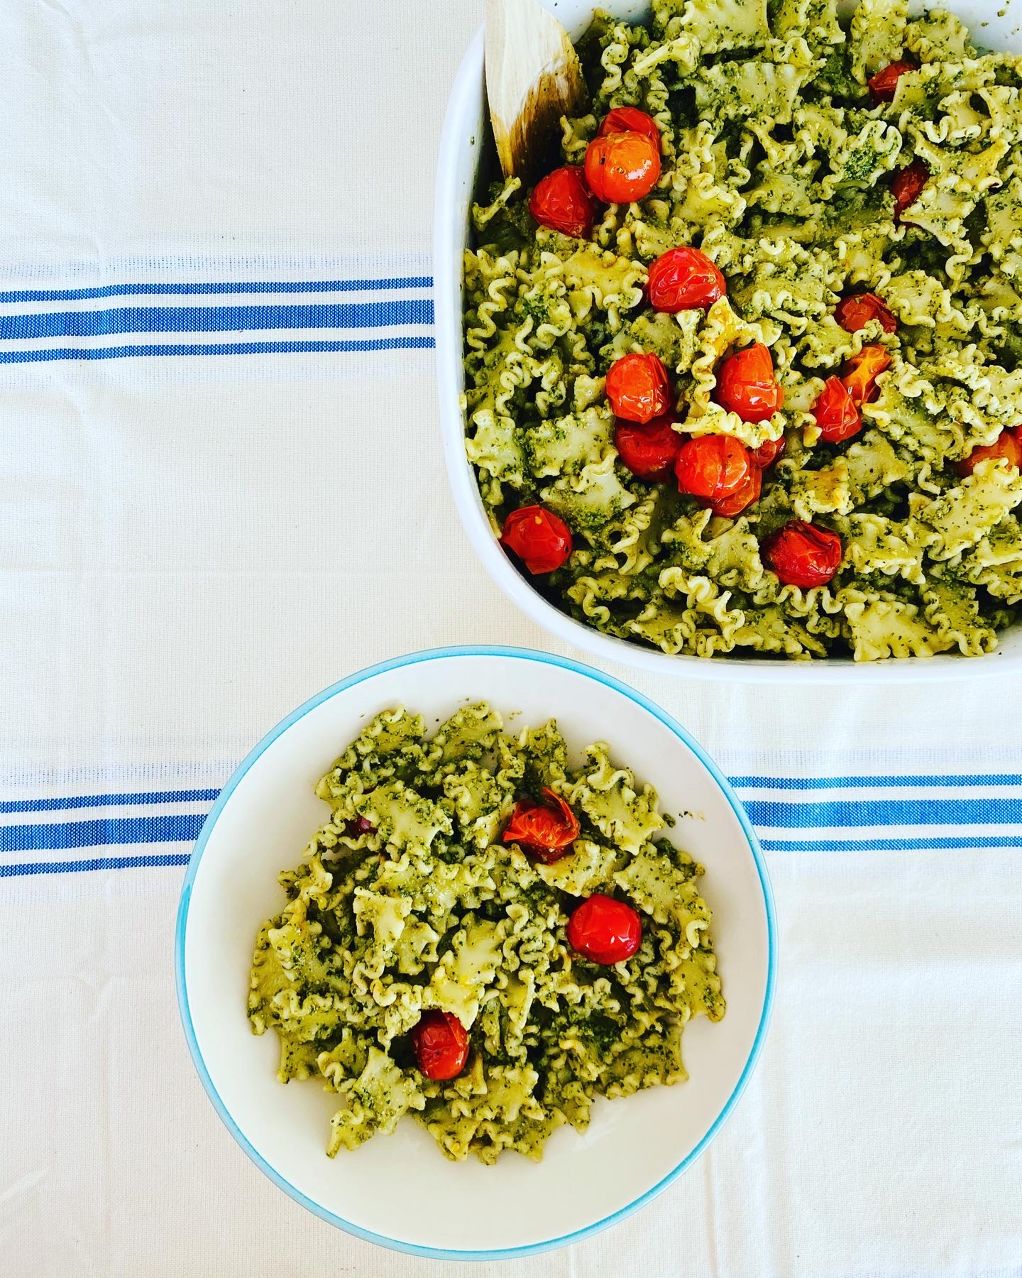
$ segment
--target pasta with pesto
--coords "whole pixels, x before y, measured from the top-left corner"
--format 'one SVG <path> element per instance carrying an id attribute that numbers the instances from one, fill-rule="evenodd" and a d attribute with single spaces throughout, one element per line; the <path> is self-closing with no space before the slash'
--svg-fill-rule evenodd
<path id="1" fill-rule="evenodd" d="M 1019 616 L 1022 591 L 1022 56 L 982 51 L 957 18 L 939 9 L 912 18 L 907 0 L 861 0 L 847 21 L 832 0 L 654 0 L 647 25 L 598 14 L 578 46 L 591 94 L 589 113 L 564 120 L 559 190 L 499 183 L 473 212 L 473 240 L 463 265 L 466 447 L 494 533 L 551 603 L 603 633 L 674 654 L 856 659 L 989 653 Z M 641 131 L 656 135 L 649 179 L 633 182 L 634 199 L 606 199 L 615 143 L 630 137 L 634 178 Z M 663 278 L 675 288 L 679 249 L 705 275 L 696 301 L 664 302 Z M 629 362 L 631 400 L 616 395 L 612 376 Z"/>
<path id="2" fill-rule="evenodd" d="M 492 706 L 466 705 L 429 735 L 421 716 L 400 708 L 379 713 L 344 751 L 316 788 L 332 811 L 295 870 L 280 875 L 288 902 L 258 931 L 247 1006 L 254 1032 L 276 1031 L 280 1046 L 279 1080 L 315 1078 L 337 1097 L 326 1151 L 332 1156 L 392 1130 L 406 1113 L 421 1121 L 449 1159 L 473 1154 L 490 1164 L 506 1149 L 539 1159 L 545 1139 L 562 1124 L 585 1129 L 594 1100 L 684 1081 L 681 1032 L 692 1015 L 718 1020 L 726 1010 L 710 932 L 711 913 L 698 888 L 703 869 L 668 839 L 656 792 L 613 761 L 605 743 L 590 745 L 574 768 L 555 721 L 510 735 Z M 436 1069 L 438 1035 L 441 1052 L 460 1045 L 451 1068 Z M 600 937 L 601 913 L 613 926 Z M 423 1047 L 426 1025 L 435 1037 Z"/>

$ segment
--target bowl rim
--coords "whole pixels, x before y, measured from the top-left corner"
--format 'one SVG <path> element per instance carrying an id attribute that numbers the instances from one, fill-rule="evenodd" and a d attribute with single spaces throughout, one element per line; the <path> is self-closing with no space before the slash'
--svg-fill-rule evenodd
<path id="1" fill-rule="evenodd" d="M 522 612 L 543 629 L 595 658 L 674 678 L 759 684 L 783 682 L 787 686 L 855 685 L 862 686 L 943 682 L 963 678 L 988 677 L 1022 667 L 1022 622 L 1014 651 L 999 647 L 995 652 L 967 658 L 955 653 L 860 662 L 845 657 L 801 661 L 782 658 L 674 655 L 606 634 L 574 618 L 545 599 L 511 564 L 492 533 L 480 496 L 477 479 L 464 450 L 465 422 L 460 402 L 463 339 L 461 250 L 451 244 L 451 230 L 461 221 L 457 186 L 458 158 L 464 150 L 483 144 L 464 127 L 486 99 L 483 85 L 484 27 L 480 27 L 463 55 L 452 84 L 440 138 L 434 195 L 433 248 L 435 349 L 441 438 L 450 488 L 465 533 L 491 579 Z"/>
<path id="2" fill-rule="evenodd" d="M 771 1014 L 776 981 L 777 943 L 774 901 L 762 850 L 745 810 L 724 774 L 695 738 L 667 712 L 642 693 L 610 675 L 571 659 L 537 650 L 491 645 L 463 645 L 417 651 L 368 666 L 326 687 L 278 722 L 242 760 L 223 788 L 202 826 L 183 881 L 175 929 L 175 978 L 178 1008 L 192 1061 L 215 1112 L 248 1157 L 279 1189 L 319 1218 L 363 1240 L 401 1253 L 439 1260 L 481 1261 L 525 1257 L 581 1241 L 624 1219 L 649 1202 L 693 1164 L 712 1141 L 740 1098 L 760 1056 Z M 708 771 L 738 819 L 756 869 L 761 890 L 767 931 L 767 963 L 762 1005 L 757 1028 L 744 1065 L 733 1090 L 697 1144 L 669 1173 L 633 1200 L 599 1220 L 567 1234 L 519 1246 L 478 1250 L 439 1248 L 380 1235 L 351 1222 L 307 1196 L 277 1171 L 246 1137 L 217 1090 L 206 1066 L 191 1017 L 185 966 L 188 921 L 192 886 L 218 819 L 251 767 L 285 732 L 317 707 L 354 687 L 390 671 L 411 665 L 469 657 L 484 657 L 547 664 L 592 680 L 631 700 L 672 732 Z"/>

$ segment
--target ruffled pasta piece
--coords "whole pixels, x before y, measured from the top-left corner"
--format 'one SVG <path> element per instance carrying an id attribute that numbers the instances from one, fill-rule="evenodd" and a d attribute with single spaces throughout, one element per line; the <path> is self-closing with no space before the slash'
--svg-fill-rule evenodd
<path id="1" fill-rule="evenodd" d="M 425 1099 L 411 1075 L 400 1070 L 390 1057 L 375 1047 L 370 1047 L 367 1064 L 357 1079 L 344 1081 L 336 1090 L 343 1103 L 331 1119 L 330 1139 L 327 1148 L 328 1156 L 333 1157 L 342 1149 L 355 1149 L 376 1134 L 386 1135 L 393 1131 L 401 1117 L 411 1109 L 423 1110 Z"/>
<path id="2" fill-rule="evenodd" d="M 878 70 L 899 59 L 904 46 L 908 25 L 908 0 L 860 0 L 853 14 L 850 31 L 850 43 L 853 73 L 862 83 Z"/>
<path id="3" fill-rule="evenodd" d="M 792 121 L 796 98 L 809 75 L 809 69 L 754 60 L 719 63 L 702 69 L 695 81 L 696 106 L 701 116 L 723 122 L 752 117 L 770 120 L 778 124 L 787 124 Z"/>
<path id="4" fill-rule="evenodd" d="M 847 591 L 844 615 L 849 628 L 854 661 L 871 661 L 910 656 L 933 656 L 954 646 L 954 640 L 929 624 L 918 606 L 892 596 L 878 595 L 868 596 L 856 591 Z"/>
<path id="5" fill-rule="evenodd" d="M 934 560 L 947 560 L 978 544 L 1008 513 L 1022 501 L 1022 473 L 1001 461 L 987 461 L 979 464 L 971 475 L 936 499 L 924 499 L 915 494 L 909 499 L 913 518 L 933 533 L 927 553 Z"/>

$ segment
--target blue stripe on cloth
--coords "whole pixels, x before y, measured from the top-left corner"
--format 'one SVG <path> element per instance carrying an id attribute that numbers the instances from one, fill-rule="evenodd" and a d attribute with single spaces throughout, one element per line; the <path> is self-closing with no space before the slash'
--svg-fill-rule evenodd
<path id="1" fill-rule="evenodd" d="M 406 276 L 371 279 L 352 279 L 279 281 L 221 282 L 129 283 L 67 289 L 24 289 L 0 291 L 0 302 L 5 304 L 56 301 L 92 300 L 118 296 L 168 296 L 276 293 L 289 294 L 312 292 L 352 292 L 433 288 L 432 276 Z"/>
<path id="2" fill-rule="evenodd" d="M 359 340 L 260 341 L 233 343 L 199 344 L 134 345 L 107 347 L 0 350 L 0 364 L 17 364 L 59 360 L 100 360 L 141 356 L 204 356 L 348 352 L 363 353 L 376 351 L 433 349 L 436 344 L 432 336 L 413 336 Z"/>
<path id="3" fill-rule="evenodd" d="M 133 844 L 191 841 L 197 838 L 205 818 L 204 813 L 148 817 L 104 818 L 75 822 L 33 824 L 0 826 L 0 852 L 68 849 Z"/>
<path id="4" fill-rule="evenodd" d="M 816 828 L 921 825 L 981 825 L 1022 823 L 1022 799 L 989 797 L 981 799 L 930 799 L 797 802 L 749 800 L 744 803 L 750 819 L 755 826 L 777 828 Z"/>
<path id="5" fill-rule="evenodd" d="M 7 814 L 72 810 L 95 807 L 134 806 L 187 802 L 214 802 L 220 793 L 218 788 L 184 790 L 113 793 L 16 800 L 0 801 L 0 814 Z"/>
<path id="6" fill-rule="evenodd" d="M 223 306 L 124 307 L 101 310 L 53 311 L 0 316 L 0 340 L 43 339 L 61 337 L 96 338 L 132 333 L 214 333 L 271 330 L 335 329 L 361 329 L 410 324 L 432 325 L 434 318 L 433 302 L 428 298 L 358 303 L 323 303 Z"/>
<path id="7" fill-rule="evenodd" d="M 843 788 L 887 788 L 985 786 L 1022 785 L 1022 774 L 993 774 L 972 774 L 877 776 L 790 777 L 733 776 L 729 781 L 737 788 L 749 788 L 804 791 Z"/>
<path id="8" fill-rule="evenodd" d="M 1022 849 L 1022 832 L 1016 835 L 976 836 L 959 835 L 946 837 L 914 838 L 897 838 L 887 839 L 881 836 L 864 840 L 774 840 L 767 838 L 761 838 L 762 847 L 768 852 L 821 852 L 825 853 L 844 852 L 956 850 L 997 849 Z"/>
<path id="9" fill-rule="evenodd" d="M 151 868 L 167 866 L 185 866 L 190 859 L 190 853 L 162 854 L 91 858 L 87 860 L 0 865 L 0 878 L 32 875 L 132 868 Z"/>

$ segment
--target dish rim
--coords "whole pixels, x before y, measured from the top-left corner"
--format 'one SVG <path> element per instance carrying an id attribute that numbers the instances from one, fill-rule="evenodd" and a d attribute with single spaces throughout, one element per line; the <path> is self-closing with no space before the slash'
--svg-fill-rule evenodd
<path id="1" fill-rule="evenodd" d="M 771 1016 L 776 982 L 777 942 L 774 901 L 763 853 L 743 805 L 716 763 L 688 730 L 651 699 L 612 676 L 573 659 L 532 649 L 492 645 L 459 645 L 418 651 L 367 666 L 320 691 L 278 722 L 243 759 L 225 785 L 204 822 L 189 861 L 182 885 L 175 929 L 175 979 L 178 1007 L 191 1059 L 216 1113 L 247 1156 L 279 1189 L 322 1220 L 361 1239 L 409 1255 L 452 1261 L 486 1261 L 533 1255 L 581 1241 L 632 1215 L 676 1180 L 708 1147 L 737 1103 L 759 1059 Z M 706 768 L 738 820 L 754 863 L 762 894 L 767 933 L 766 979 L 758 1024 L 749 1053 L 734 1088 L 698 1143 L 670 1172 L 636 1198 L 597 1221 L 563 1235 L 513 1247 L 477 1250 L 439 1248 L 388 1237 L 360 1227 L 310 1198 L 284 1177 L 249 1141 L 220 1096 L 207 1070 L 191 1017 L 185 968 L 188 918 L 193 883 L 219 817 L 254 764 L 291 727 L 323 703 L 382 674 L 410 665 L 468 657 L 493 657 L 551 665 L 592 680 L 629 699 L 667 728 Z"/>

